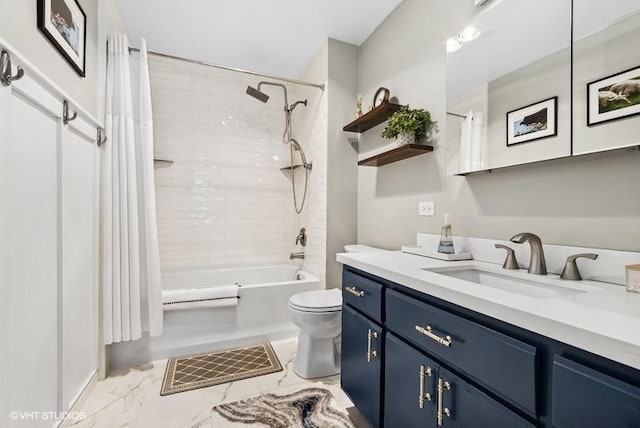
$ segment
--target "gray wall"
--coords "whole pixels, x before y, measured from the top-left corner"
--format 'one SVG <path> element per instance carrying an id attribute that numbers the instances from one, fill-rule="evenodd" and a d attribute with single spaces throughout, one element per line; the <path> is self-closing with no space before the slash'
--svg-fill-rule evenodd
<path id="1" fill-rule="evenodd" d="M 97 41 L 98 37 L 98 0 L 78 0 L 87 16 L 86 65 L 86 78 L 81 78 L 37 28 L 37 0 L 0 0 L 0 36 L 15 48 L 54 82 L 58 85 L 91 114 L 96 115 L 98 103 Z"/>
<path id="2" fill-rule="evenodd" d="M 357 239 L 357 152 L 348 141 L 357 134 L 343 132 L 341 127 L 355 119 L 355 109 L 358 86 L 358 48 L 353 45 L 330 39 L 328 43 L 328 80 L 327 84 L 328 100 L 327 167 L 327 209 L 326 280 L 327 288 L 339 287 L 341 283 L 341 271 L 342 265 L 336 262 L 336 253 L 344 251 L 344 245 L 355 243 Z"/>
<path id="3" fill-rule="evenodd" d="M 455 8 L 446 0 L 404 0 L 402 4 L 384 21 L 359 49 L 359 82 L 366 109 L 376 89 L 381 86 L 388 87 L 401 103 L 428 109 L 440 125 L 440 133 L 436 138 L 434 152 L 378 168 L 358 167 L 358 242 L 390 249 L 415 242 L 417 232 L 439 233 L 443 211 L 452 213 L 453 234 L 500 239 L 508 238 L 516 232 L 529 231 L 538 234 L 547 243 L 632 250 L 640 250 L 640 200 L 636 187 L 640 180 L 640 152 L 610 152 L 517 167 L 465 177 L 445 177 L 445 155 L 446 63 L 445 40 L 460 30 L 471 18 L 472 8 Z M 366 151 L 386 142 L 379 136 L 382 125 L 361 135 L 360 150 Z M 436 217 L 417 217 L 417 202 L 433 199 L 436 203 Z"/>

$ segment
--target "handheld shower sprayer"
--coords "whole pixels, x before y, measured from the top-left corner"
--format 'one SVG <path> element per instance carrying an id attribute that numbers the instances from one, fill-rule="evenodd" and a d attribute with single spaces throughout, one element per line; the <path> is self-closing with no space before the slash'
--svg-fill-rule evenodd
<path id="1" fill-rule="evenodd" d="M 307 160 L 304 152 L 302 148 L 298 142 L 295 139 L 291 138 L 290 143 L 293 149 L 299 152 L 303 165 L 307 170 L 311 170 L 312 168 L 312 164 L 307 162 Z"/>

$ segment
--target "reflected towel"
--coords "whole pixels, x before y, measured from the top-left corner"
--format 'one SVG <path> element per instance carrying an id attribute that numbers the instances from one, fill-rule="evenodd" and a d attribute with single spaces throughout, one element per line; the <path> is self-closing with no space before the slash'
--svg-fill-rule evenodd
<path id="1" fill-rule="evenodd" d="M 173 310 L 198 308 L 238 306 L 238 293 L 239 289 L 237 284 L 214 287 L 208 287 L 192 289 L 162 290 L 163 310 Z"/>
<path id="2" fill-rule="evenodd" d="M 471 170 L 471 153 L 472 135 L 473 115 L 473 111 L 469 111 L 466 115 L 465 119 L 463 119 L 461 126 L 461 136 L 459 157 L 460 163 L 460 172 L 467 172 Z"/>
<path id="3" fill-rule="evenodd" d="M 479 112 L 469 111 L 466 116 L 461 125 L 461 130 L 460 153 L 459 157 L 460 161 L 460 171 L 463 172 L 475 171 L 484 167 L 484 146 L 483 142 L 484 120 L 483 113 Z"/>
<path id="4" fill-rule="evenodd" d="M 483 158 L 483 140 L 482 135 L 484 123 L 483 112 L 473 112 L 471 129 L 470 152 L 470 166 L 471 170 L 477 170 L 482 169 L 484 165 Z"/>

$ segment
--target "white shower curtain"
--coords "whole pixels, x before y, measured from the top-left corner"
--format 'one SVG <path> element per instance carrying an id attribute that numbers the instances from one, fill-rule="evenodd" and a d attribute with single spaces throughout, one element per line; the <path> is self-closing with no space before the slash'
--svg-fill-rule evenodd
<path id="1" fill-rule="evenodd" d="M 108 41 L 105 129 L 108 140 L 103 147 L 104 151 L 102 172 L 103 230 L 104 339 L 106 344 L 139 339 L 144 331 L 154 336 L 162 334 L 162 309 L 160 263 L 157 233 L 153 162 L 153 127 L 149 76 L 145 41 L 142 39 L 139 60 L 131 61 L 127 37 L 120 34 L 111 34 Z"/>

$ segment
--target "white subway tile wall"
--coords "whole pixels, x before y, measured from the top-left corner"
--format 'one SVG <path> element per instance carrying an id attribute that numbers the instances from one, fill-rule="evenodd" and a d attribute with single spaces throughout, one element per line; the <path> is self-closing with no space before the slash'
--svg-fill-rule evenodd
<path id="1" fill-rule="evenodd" d="M 304 268 L 319 277 L 322 288 L 325 288 L 327 220 L 326 216 L 327 208 L 327 137 L 328 105 L 326 93 L 314 88 L 306 87 L 295 87 L 293 92 L 296 100 L 308 98 L 308 104 L 304 115 L 296 116 L 293 125 L 293 134 L 301 137 L 300 142 L 308 158 L 313 160 L 313 168 L 310 177 L 306 204 L 302 215 L 298 217 L 299 227 L 306 227 L 308 240 L 305 250 Z M 302 172 L 298 172 L 297 179 L 301 176 Z"/>
<path id="2" fill-rule="evenodd" d="M 317 195 L 326 191 L 326 150 L 326 112 L 318 134 L 324 129 L 325 138 L 321 142 L 310 129 L 299 140 L 314 163 L 310 186 L 308 201 L 310 211 L 301 216 L 295 214 L 291 190 L 291 181 L 279 169 L 289 164 L 289 147 L 281 142 L 284 128 L 283 97 L 279 88 L 266 88 L 271 98 L 266 105 L 245 94 L 247 85 L 255 86 L 262 78 L 236 72 L 218 69 L 152 55 L 149 59 L 154 117 L 155 157 L 175 161 L 171 166 L 158 166 L 155 171 L 157 198 L 157 212 L 162 268 L 210 265 L 250 265 L 288 262 L 289 252 L 301 250 L 294 245 L 298 227 L 308 227 L 310 243 L 307 248 L 311 256 L 307 261 L 314 274 L 324 274 L 324 262 L 313 256 L 321 244 L 324 251 L 325 221 L 319 211 L 324 209 L 326 197 Z M 298 107 L 293 114 L 294 120 L 313 126 L 318 120 L 315 116 L 321 99 L 318 94 L 308 108 Z M 314 156 L 324 148 L 324 161 Z M 313 216 L 314 225 L 305 224 Z M 314 142 L 305 141 L 312 135 Z"/>

